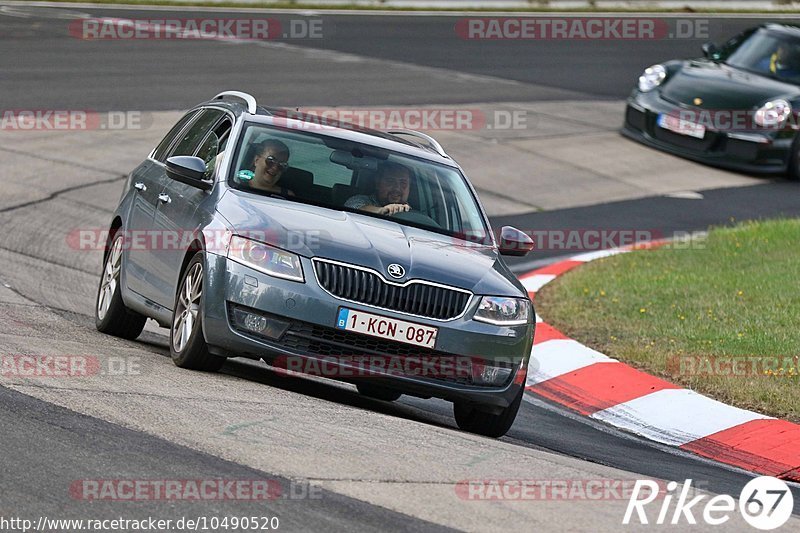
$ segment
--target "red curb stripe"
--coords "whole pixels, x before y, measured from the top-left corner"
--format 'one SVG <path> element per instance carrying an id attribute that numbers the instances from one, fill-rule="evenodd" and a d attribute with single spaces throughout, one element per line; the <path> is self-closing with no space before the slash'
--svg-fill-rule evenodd
<path id="1" fill-rule="evenodd" d="M 800 426 L 784 420 L 774 419 L 758 419 L 716 433 L 681 446 L 685 450 L 728 464 L 759 473 L 800 481 Z"/>
<path id="2" fill-rule="evenodd" d="M 527 388 L 532 392 L 575 410 L 584 415 L 590 415 L 596 412 L 664 389 L 676 389 L 680 387 L 661 379 L 639 371 L 627 365 L 616 362 L 599 362 L 542 382 Z"/>
<path id="3" fill-rule="evenodd" d="M 584 261 L 570 260 L 563 260 L 540 268 L 529 273 L 529 275 L 554 275 L 558 276 L 576 267 L 585 263 Z"/>
<path id="4" fill-rule="evenodd" d="M 534 345 L 551 340 L 571 340 L 565 335 L 552 326 L 543 322 L 541 322 L 536 325 L 534 336 Z"/>
<path id="5" fill-rule="evenodd" d="M 800 482 L 800 426 L 784 420 L 760 419 L 747 422 L 680 446 L 683 450 L 756 473 L 774 476 L 791 481 Z M 588 416 L 598 411 L 665 389 L 681 389 L 675 385 L 617 362 L 601 362 L 564 374 L 524 389 Z M 528 273 L 520 279 L 538 274 L 558 276 L 586 262 L 572 259 L 558 262 Z M 569 339 L 550 325 L 542 322 L 537 324 L 534 345 L 553 339 Z M 658 248 L 670 242 L 663 239 L 627 247 L 631 250 Z M 535 291 L 530 291 L 529 298 L 534 299 Z"/>

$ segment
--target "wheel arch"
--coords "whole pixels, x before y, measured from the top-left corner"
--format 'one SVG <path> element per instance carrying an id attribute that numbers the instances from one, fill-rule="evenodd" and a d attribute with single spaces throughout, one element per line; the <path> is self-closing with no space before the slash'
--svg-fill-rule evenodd
<path id="1" fill-rule="evenodd" d="M 108 234 L 105 245 L 103 253 L 103 263 L 105 263 L 111 248 L 112 243 L 116 234 L 122 226 L 123 224 L 121 216 L 117 215 L 113 220 L 109 228 Z"/>

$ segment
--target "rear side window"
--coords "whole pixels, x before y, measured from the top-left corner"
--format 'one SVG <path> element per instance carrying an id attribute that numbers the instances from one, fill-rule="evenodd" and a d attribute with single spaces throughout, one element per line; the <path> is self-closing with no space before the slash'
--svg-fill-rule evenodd
<path id="1" fill-rule="evenodd" d="M 194 155 L 195 151 L 211 129 L 219 120 L 223 116 L 224 112 L 220 110 L 208 109 L 203 111 L 196 121 L 184 133 L 172 150 L 171 149 L 168 157 L 175 156 Z"/>
<path id="2" fill-rule="evenodd" d="M 163 139 L 156 148 L 153 155 L 153 159 L 162 162 L 166 159 L 166 154 L 168 150 L 173 143 L 173 141 L 181 132 L 185 126 L 191 119 L 197 115 L 198 111 L 193 111 L 183 116 L 173 127 Z"/>

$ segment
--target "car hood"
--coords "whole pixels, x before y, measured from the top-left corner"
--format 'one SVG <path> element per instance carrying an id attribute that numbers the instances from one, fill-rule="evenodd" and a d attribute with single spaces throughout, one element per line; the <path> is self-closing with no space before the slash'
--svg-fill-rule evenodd
<path id="1" fill-rule="evenodd" d="M 800 95 L 800 88 L 792 84 L 786 83 L 725 65 L 708 61 L 686 61 L 683 66 L 669 76 L 660 91 L 663 97 L 674 102 L 692 107 L 699 107 L 694 102 L 696 97 L 702 99 L 701 108 L 727 110 L 757 108 L 767 101 L 778 97 L 790 99 Z"/>
<path id="2" fill-rule="evenodd" d="M 282 199 L 263 197 L 231 189 L 219 201 L 217 210 L 232 226 L 235 233 L 268 243 L 306 257 L 326 258 L 373 269 L 389 280 L 393 279 L 387 273 L 387 267 L 394 263 L 401 265 L 407 274 L 397 281 L 402 282 L 411 279 L 422 279 L 470 290 L 475 294 L 517 296 L 526 295 L 522 286 L 500 258 L 495 247 L 471 244 L 464 241 L 392 221 L 355 213 L 335 210 Z"/>

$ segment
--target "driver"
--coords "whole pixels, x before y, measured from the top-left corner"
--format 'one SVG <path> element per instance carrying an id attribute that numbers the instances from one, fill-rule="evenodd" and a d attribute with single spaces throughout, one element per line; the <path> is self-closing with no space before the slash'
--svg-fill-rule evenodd
<path id="1" fill-rule="evenodd" d="M 795 51 L 791 49 L 787 43 L 780 43 L 774 53 L 762 60 L 760 64 L 761 70 L 767 70 L 770 74 L 797 75 L 798 72 L 796 64 Z"/>
<path id="2" fill-rule="evenodd" d="M 371 194 L 361 194 L 350 197 L 345 203 L 345 207 L 383 215 L 391 215 L 412 210 L 408 200 L 413 172 L 409 167 L 395 162 L 383 162 L 379 167 L 375 187 L 375 192 Z"/>

